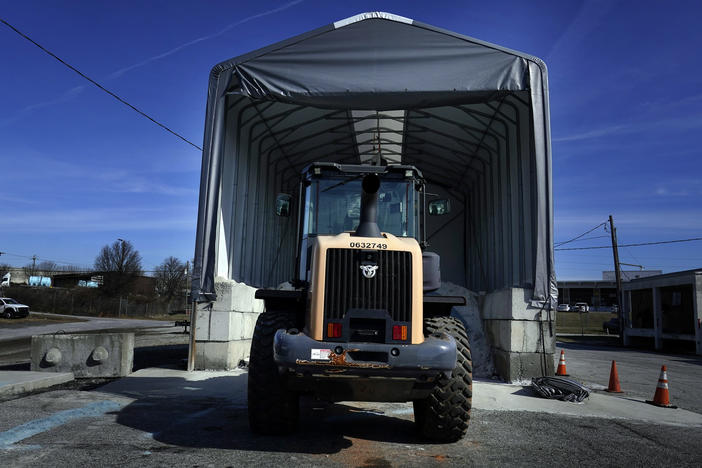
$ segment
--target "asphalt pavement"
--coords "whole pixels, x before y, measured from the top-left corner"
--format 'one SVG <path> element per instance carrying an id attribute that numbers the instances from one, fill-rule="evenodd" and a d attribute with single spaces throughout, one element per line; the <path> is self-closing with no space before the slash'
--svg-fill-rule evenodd
<path id="1" fill-rule="evenodd" d="M 702 439 L 702 412 L 695 396 L 702 383 L 702 363 L 698 356 L 660 353 L 585 343 L 558 343 L 558 350 L 565 349 L 569 374 L 596 390 L 583 404 L 537 399 L 527 387 L 489 381 L 475 381 L 472 418 L 467 437 L 454 444 L 434 444 L 420 438 L 414 430 L 412 404 L 343 402 L 329 403 L 303 399 L 299 431 L 287 437 L 265 437 L 252 434 L 248 428 L 246 399 L 247 371 L 189 373 L 183 370 L 187 335 L 175 332 L 172 326 L 137 330 L 143 345 L 135 355 L 135 373 L 124 379 L 96 382 L 76 387 L 76 382 L 26 396 L 0 401 L 0 466 L 283 466 L 351 466 L 374 467 L 409 466 L 558 466 L 578 464 L 584 466 L 699 466 L 699 443 Z M 671 399 L 680 409 L 663 409 L 646 404 L 643 400 L 652 398 L 661 364 L 668 364 Z M 614 396 L 602 391 L 608 382 L 611 359 L 617 359 L 621 384 L 626 393 Z"/>
<path id="2" fill-rule="evenodd" d="M 49 316 L 80 319 L 80 321 L 73 322 L 25 323 L 15 322 L 11 320 L 3 321 L 0 327 L 0 342 L 7 340 L 15 340 L 29 337 L 33 335 L 48 334 L 60 332 L 74 333 L 87 332 L 98 330 L 151 328 L 164 327 L 173 327 L 173 321 L 148 320 L 123 318 L 111 318 L 38 313 L 32 311 L 32 316 Z"/>
<path id="3" fill-rule="evenodd" d="M 576 342 L 566 342 L 558 341 L 555 356 L 557 364 L 561 349 L 565 351 L 567 370 L 571 377 L 597 390 L 607 389 L 612 361 L 616 361 L 620 383 L 625 395 L 649 400 L 653 398 L 662 365 L 666 365 L 668 375 L 670 398 L 672 403 L 684 409 L 702 413 L 702 398 L 699 393 L 702 386 L 702 356 L 691 354 L 675 354 L 615 346 L 614 339 L 612 345 L 592 344 L 586 341 Z"/>
<path id="4" fill-rule="evenodd" d="M 581 405 L 536 399 L 551 411 L 524 411 L 531 396 L 521 387 L 479 381 L 474 386 L 475 404 L 467 437 L 454 444 L 433 444 L 421 439 L 414 430 L 411 404 L 347 403 L 333 404 L 304 400 L 299 431 L 287 437 L 264 437 L 251 434 L 247 425 L 246 371 L 188 373 L 180 370 L 146 369 L 90 392 L 52 391 L 0 403 L 0 457 L 6 466 L 328 466 L 388 467 L 395 466 L 573 466 L 649 466 L 656 465 L 699 466 L 698 444 L 702 437 L 702 415 L 650 407 L 655 411 L 679 412 L 697 420 L 683 424 L 654 423 L 638 419 L 635 414 L 620 419 L 594 411 L 597 417 L 560 414 L 559 407 L 578 412 Z M 513 396 L 501 399 L 500 392 Z M 617 397 L 601 396 L 612 401 Z"/>

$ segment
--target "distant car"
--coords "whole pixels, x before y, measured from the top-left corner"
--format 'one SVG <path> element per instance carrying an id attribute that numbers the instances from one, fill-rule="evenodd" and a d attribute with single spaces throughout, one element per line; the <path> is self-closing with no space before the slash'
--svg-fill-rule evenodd
<path id="1" fill-rule="evenodd" d="M 573 308 L 571 310 L 579 312 L 589 312 L 589 307 L 587 303 L 581 302 L 579 302 L 574 304 Z"/>
<path id="2" fill-rule="evenodd" d="M 13 299 L 9 298 L 0 298 L 0 316 L 7 319 L 28 317 L 29 313 L 29 306 L 19 303 Z"/>
<path id="3" fill-rule="evenodd" d="M 560 312 L 569 312 L 571 309 L 569 304 L 559 304 L 557 307 L 557 311 Z"/>
<path id="4" fill-rule="evenodd" d="M 613 318 L 608 321 L 603 323 L 603 331 L 607 334 L 618 334 L 619 332 L 619 318 Z"/>

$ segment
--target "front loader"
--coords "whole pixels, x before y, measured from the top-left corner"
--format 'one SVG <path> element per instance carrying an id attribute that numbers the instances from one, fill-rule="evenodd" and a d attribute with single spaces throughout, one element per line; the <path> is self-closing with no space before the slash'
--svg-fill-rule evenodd
<path id="1" fill-rule="evenodd" d="M 248 404 L 251 430 L 264 434 L 292 433 L 298 421 L 300 395 L 335 401 L 413 402 L 416 427 L 424 437 L 439 441 L 456 441 L 466 433 L 470 417 L 472 393 L 472 363 L 467 333 L 461 321 L 451 316 L 452 306 L 465 305 L 465 298 L 436 295 L 440 282 L 438 255 L 425 251 L 425 215 L 441 215 L 450 212 L 449 200 L 434 200 L 428 204 L 424 178 L 415 167 L 403 165 L 345 165 L 333 163 L 313 163 L 301 174 L 295 276 L 287 290 L 259 289 L 255 296 L 265 301 L 265 311 L 259 316 L 254 332 L 249 363 Z M 276 215 L 290 216 L 293 197 L 281 194 L 276 200 Z"/>

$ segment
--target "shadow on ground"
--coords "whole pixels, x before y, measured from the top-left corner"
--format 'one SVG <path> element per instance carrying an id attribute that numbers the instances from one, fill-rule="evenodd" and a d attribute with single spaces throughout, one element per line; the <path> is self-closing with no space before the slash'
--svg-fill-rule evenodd
<path id="1" fill-rule="evenodd" d="M 141 369 L 153 367 L 179 369 L 185 369 L 187 364 L 188 348 L 188 344 L 177 344 L 173 345 L 165 345 L 141 347 L 134 347 L 133 371 L 135 372 Z"/>
<path id="2" fill-rule="evenodd" d="M 136 399 L 115 413 L 119 424 L 142 431 L 146 437 L 174 447 L 159 447 L 155 450 L 177 450 L 177 447 L 206 448 L 314 454 L 334 454 L 353 445 L 349 437 L 371 441 L 399 443 L 424 443 L 415 432 L 411 414 L 411 405 L 390 405 L 398 414 L 387 414 L 370 404 L 353 407 L 342 404 L 322 403 L 303 398 L 301 404 L 300 424 L 296 434 L 285 436 L 258 436 L 249 431 L 246 398 L 247 373 L 220 376 L 198 381 L 167 377 L 133 377 L 116 381 L 99 391 Z"/>

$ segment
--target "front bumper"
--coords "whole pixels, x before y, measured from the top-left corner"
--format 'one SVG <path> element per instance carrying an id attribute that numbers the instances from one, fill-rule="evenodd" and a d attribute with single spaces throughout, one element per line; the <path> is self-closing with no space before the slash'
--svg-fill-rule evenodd
<path id="1" fill-rule="evenodd" d="M 13 317 L 14 318 L 24 318 L 28 316 L 29 314 L 29 308 L 27 307 L 13 307 L 5 310 L 9 310 Z"/>
<path id="2" fill-rule="evenodd" d="M 406 345 L 378 343 L 345 343 L 316 341 L 301 333 L 291 334 L 284 330 L 277 330 L 274 339 L 274 358 L 281 371 L 291 371 L 305 376 L 324 375 L 346 375 L 403 377 L 419 379 L 436 377 L 442 372 L 449 377 L 456 364 L 456 343 L 450 335 L 442 333 L 427 337 L 423 343 Z"/>

